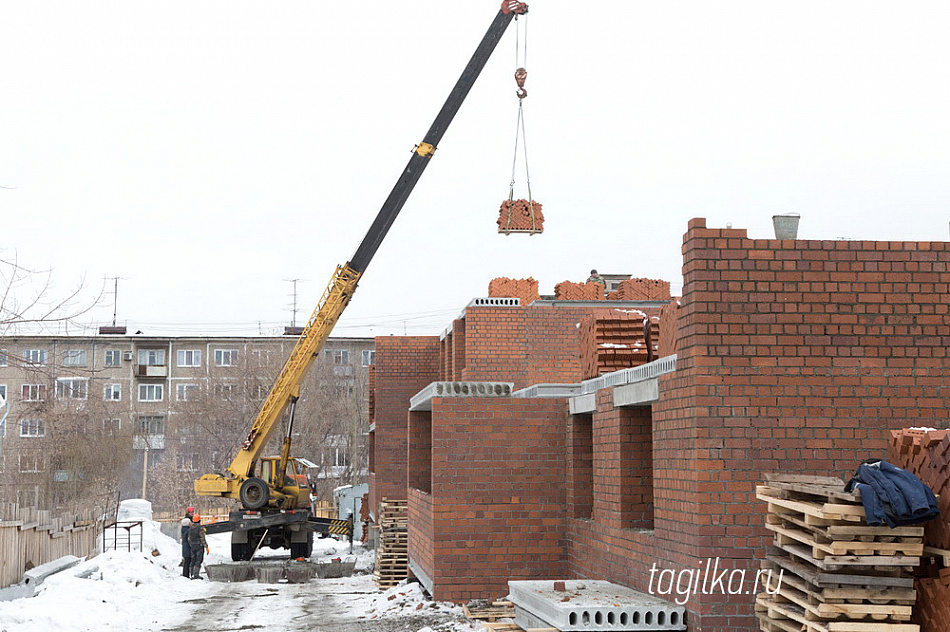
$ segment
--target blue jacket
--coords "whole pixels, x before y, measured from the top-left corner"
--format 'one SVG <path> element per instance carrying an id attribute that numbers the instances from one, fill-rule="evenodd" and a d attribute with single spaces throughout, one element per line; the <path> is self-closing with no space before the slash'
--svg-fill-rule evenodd
<path id="1" fill-rule="evenodd" d="M 922 523 L 936 517 L 939 512 L 934 494 L 920 479 L 911 473 L 882 460 L 870 459 L 860 465 L 854 477 L 845 488 L 845 492 L 856 488 L 860 491 L 868 525 L 875 526 L 886 524 L 890 527 Z"/>

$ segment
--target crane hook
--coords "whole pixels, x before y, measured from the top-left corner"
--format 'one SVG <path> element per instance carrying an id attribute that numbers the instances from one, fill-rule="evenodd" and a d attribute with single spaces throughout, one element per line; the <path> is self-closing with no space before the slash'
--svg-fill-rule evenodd
<path id="1" fill-rule="evenodd" d="M 519 99 L 523 99 L 528 95 L 524 87 L 527 75 L 527 71 L 522 67 L 517 69 L 514 74 L 514 77 L 518 86 L 516 93 Z"/>

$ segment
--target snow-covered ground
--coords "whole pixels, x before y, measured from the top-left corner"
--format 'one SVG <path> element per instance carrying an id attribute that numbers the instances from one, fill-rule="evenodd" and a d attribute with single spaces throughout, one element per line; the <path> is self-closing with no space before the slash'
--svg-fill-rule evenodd
<path id="1" fill-rule="evenodd" d="M 0 632 L 166 631 L 258 629 L 283 630 L 367 630 L 421 632 L 472 632 L 478 628 L 465 620 L 460 607 L 428 601 L 417 583 L 402 585 L 380 592 L 366 572 L 372 565 L 373 553 L 359 546 L 353 547 L 358 569 L 365 573 L 342 579 L 315 579 L 306 584 L 260 584 L 256 582 L 226 583 L 190 580 L 181 575 L 180 543 L 160 532 L 158 522 L 144 521 L 143 551 L 108 551 L 45 580 L 34 597 L 0 602 Z M 329 538 L 315 541 L 312 560 L 351 559 L 348 543 Z M 216 534 L 207 537 L 211 553 L 205 559 L 209 564 L 230 562 L 230 535 Z M 257 554 L 260 558 L 289 556 L 289 551 L 267 549 Z"/>

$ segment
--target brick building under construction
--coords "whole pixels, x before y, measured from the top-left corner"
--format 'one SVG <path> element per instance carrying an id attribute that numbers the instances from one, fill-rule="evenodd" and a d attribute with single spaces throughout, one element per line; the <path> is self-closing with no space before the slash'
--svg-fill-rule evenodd
<path id="1" fill-rule="evenodd" d="M 651 568 L 697 569 L 716 557 L 723 568 L 756 570 L 773 536 L 764 527 L 765 506 L 754 497 L 766 471 L 848 477 L 866 457 L 886 458 L 891 429 L 918 426 L 948 427 L 950 411 L 950 244 L 943 242 L 891 242 L 752 239 L 741 229 L 710 229 L 699 219 L 690 221 L 683 243 L 683 291 L 680 299 L 606 301 L 488 300 L 468 306 L 442 336 L 376 338 L 376 363 L 371 376 L 370 505 L 375 513 L 382 498 L 408 500 L 410 568 L 436 599 L 458 601 L 506 596 L 508 579 L 602 579 L 648 592 Z M 685 605 L 690 630 L 758 630 L 751 594 L 693 594 Z M 659 324 L 655 341 L 642 327 L 626 329 L 629 344 L 603 342 L 611 329 L 622 330 L 633 314 Z M 615 370 L 608 358 L 617 356 L 634 368 Z M 464 392 L 481 382 L 485 392 Z M 649 348 L 628 352 L 638 342 Z"/>

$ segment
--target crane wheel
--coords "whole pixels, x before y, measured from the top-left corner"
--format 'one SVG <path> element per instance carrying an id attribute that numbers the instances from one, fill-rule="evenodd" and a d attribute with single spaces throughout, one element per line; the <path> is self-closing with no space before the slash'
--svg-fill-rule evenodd
<path id="1" fill-rule="evenodd" d="M 259 478 L 251 477 L 244 481 L 241 486 L 239 493 L 240 499 L 244 507 L 249 510 L 256 510 L 266 505 L 269 499 L 269 488 L 265 481 Z"/>

